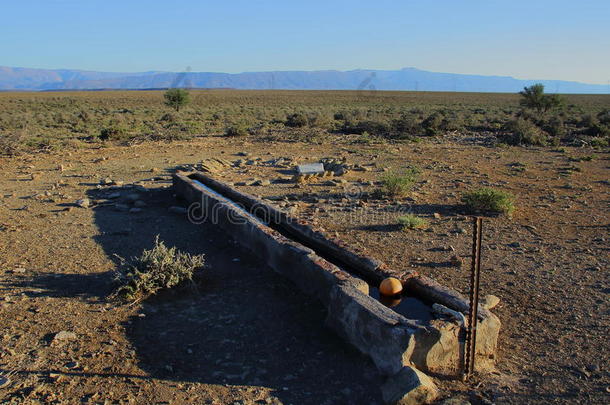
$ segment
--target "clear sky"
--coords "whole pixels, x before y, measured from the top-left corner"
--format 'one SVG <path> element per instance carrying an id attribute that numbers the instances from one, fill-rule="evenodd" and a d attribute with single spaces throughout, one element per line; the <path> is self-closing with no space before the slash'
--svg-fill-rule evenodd
<path id="1" fill-rule="evenodd" d="M 341 0 L 277 1 L 233 0 L 224 1 L 164 0 L 3 0 L 0 9 L 0 66 L 77 69 L 128 72 L 157 70 L 182 72 L 188 65 L 195 71 L 237 72 L 277 70 L 370 69 L 395 69 L 411 67 L 440 72 L 504 75 L 527 79 L 556 79 L 607 84 L 610 79 L 610 0 L 447 0 L 345 1 Z"/>

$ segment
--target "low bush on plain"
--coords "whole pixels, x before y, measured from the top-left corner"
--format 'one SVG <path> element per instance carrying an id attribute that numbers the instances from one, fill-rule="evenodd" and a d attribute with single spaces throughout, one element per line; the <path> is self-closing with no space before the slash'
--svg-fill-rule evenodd
<path id="1" fill-rule="evenodd" d="M 501 139 L 502 142 L 511 145 L 529 145 L 544 146 L 549 143 L 549 139 L 548 135 L 531 121 L 521 118 L 517 118 L 517 119 L 510 121 L 505 125 L 504 129 L 506 133 Z"/>
<path id="2" fill-rule="evenodd" d="M 489 188 L 482 188 L 463 194 L 462 201 L 471 212 L 478 212 L 501 213 L 509 215 L 514 211 L 514 198 L 510 193 L 500 190 Z"/>
<path id="3" fill-rule="evenodd" d="M 410 191 L 414 184 L 420 171 L 415 168 L 410 168 L 402 173 L 388 173 L 381 178 L 382 184 L 381 190 L 383 195 L 395 198 L 396 197 L 403 197 Z"/>
<path id="4" fill-rule="evenodd" d="M 234 137 L 239 137 L 246 136 L 250 133 L 247 127 L 243 125 L 233 125 L 228 127 L 227 127 L 225 131 L 225 136 Z"/>
<path id="5" fill-rule="evenodd" d="M 408 214 L 398 218 L 398 223 L 402 226 L 404 231 L 405 230 L 423 228 L 427 226 L 427 221 L 423 218 L 417 216 L 413 214 Z"/>
<path id="6" fill-rule="evenodd" d="M 121 258 L 122 265 L 116 276 L 116 280 L 121 286 L 115 291 L 115 295 L 129 301 L 137 301 L 154 294 L 164 289 L 169 289 L 186 282 L 192 282 L 194 273 L 204 267 L 205 261 L 203 255 L 192 255 L 178 251 L 175 247 L 168 248 L 157 236 L 153 249 L 143 251 L 140 257 L 134 258 L 127 262 Z"/>

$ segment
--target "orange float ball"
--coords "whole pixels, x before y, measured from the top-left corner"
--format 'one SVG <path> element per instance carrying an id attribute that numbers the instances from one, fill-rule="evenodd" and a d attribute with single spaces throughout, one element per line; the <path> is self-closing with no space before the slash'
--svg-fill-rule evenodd
<path id="1" fill-rule="evenodd" d="M 402 283 L 397 278 L 390 277 L 383 280 L 380 285 L 379 290 L 382 295 L 391 296 L 396 295 L 402 292 Z"/>

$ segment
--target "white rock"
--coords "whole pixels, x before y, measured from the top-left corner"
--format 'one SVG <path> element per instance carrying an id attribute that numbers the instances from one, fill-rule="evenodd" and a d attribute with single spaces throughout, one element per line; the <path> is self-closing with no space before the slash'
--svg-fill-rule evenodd
<path id="1" fill-rule="evenodd" d="M 483 299 L 480 304 L 482 308 L 490 310 L 497 306 L 500 302 L 500 298 L 496 296 L 489 294 L 491 295 L 486 295 Z"/>
<path id="2" fill-rule="evenodd" d="M 77 335 L 73 332 L 69 331 L 61 331 L 57 333 L 56 333 L 53 339 L 53 343 L 59 343 L 76 339 Z"/>
<path id="3" fill-rule="evenodd" d="M 87 208 L 90 207 L 91 203 L 91 201 L 87 198 L 83 198 L 85 199 L 80 199 L 76 201 L 76 205 L 83 208 Z"/>

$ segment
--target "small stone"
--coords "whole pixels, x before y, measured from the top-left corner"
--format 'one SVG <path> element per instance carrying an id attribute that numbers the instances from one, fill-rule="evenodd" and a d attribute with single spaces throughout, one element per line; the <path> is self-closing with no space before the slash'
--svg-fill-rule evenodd
<path id="1" fill-rule="evenodd" d="M 433 215 L 435 219 L 439 219 L 443 217 L 441 215 L 440 213 L 436 213 L 436 211 Z"/>
<path id="2" fill-rule="evenodd" d="M 87 198 L 83 198 L 85 199 L 81 199 L 77 200 L 75 204 L 80 207 L 82 208 L 86 208 L 90 207 L 91 203 L 91 201 Z"/>
<path id="3" fill-rule="evenodd" d="M 125 200 L 132 202 L 134 202 L 140 199 L 140 195 L 136 193 L 131 193 L 125 196 Z"/>
<path id="4" fill-rule="evenodd" d="M 169 212 L 177 214 L 185 214 L 187 213 L 187 209 L 183 207 L 176 206 L 172 206 L 168 208 L 168 210 Z"/>
<path id="5" fill-rule="evenodd" d="M 455 255 L 450 258 L 450 262 L 452 266 L 457 267 L 461 267 L 463 263 L 462 259 L 459 256 Z"/>
<path id="6" fill-rule="evenodd" d="M 100 180 L 100 184 L 103 185 L 113 185 L 114 183 L 114 181 L 110 178 L 104 178 Z"/>
<path id="7" fill-rule="evenodd" d="M 153 173 L 160 171 L 159 170 L 158 168 L 154 167 L 150 169 L 150 172 Z"/>
<path id="8" fill-rule="evenodd" d="M 517 248 L 521 247 L 521 244 L 518 242 L 514 242 L 507 245 L 512 248 Z"/>
<path id="9" fill-rule="evenodd" d="M 121 212 L 125 212 L 129 211 L 130 207 L 128 205 L 124 204 L 123 204 L 118 203 L 114 204 L 114 209 L 117 211 Z"/>
<path id="10" fill-rule="evenodd" d="M 66 364 L 65 367 L 69 369 L 75 369 L 79 367 L 79 366 L 78 362 L 73 361 Z"/>
<path id="11" fill-rule="evenodd" d="M 54 337 L 53 338 L 52 343 L 61 343 L 67 341 L 73 340 L 77 338 L 77 336 L 74 332 L 68 331 L 61 331 L 57 333 L 56 333 Z"/>
<path id="12" fill-rule="evenodd" d="M 480 304 L 482 308 L 490 310 L 497 306 L 500 302 L 500 298 L 496 296 L 489 294 L 491 295 L 486 295 L 483 299 Z"/>
<path id="13" fill-rule="evenodd" d="M 413 367 L 405 366 L 396 374 L 388 378 L 381 388 L 383 398 L 385 402 L 400 405 L 404 405 L 428 403 L 432 402 L 438 395 L 438 390 L 431 378 Z"/>
<path id="14" fill-rule="evenodd" d="M 24 268 L 16 268 L 12 270 L 12 273 L 18 274 L 22 274 L 26 272 L 26 269 Z"/>
<path id="15" fill-rule="evenodd" d="M 9 378 L 5 376 L 0 376 L 0 388 L 2 388 L 7 387 L 10 383 L 11 382 Z"/>

